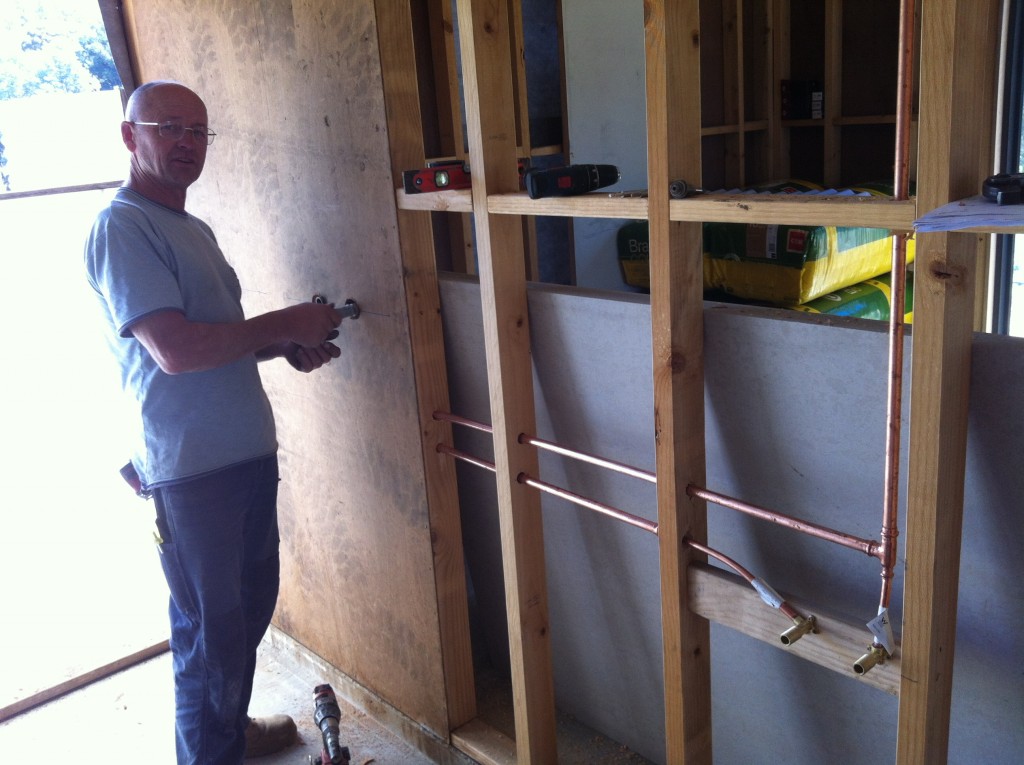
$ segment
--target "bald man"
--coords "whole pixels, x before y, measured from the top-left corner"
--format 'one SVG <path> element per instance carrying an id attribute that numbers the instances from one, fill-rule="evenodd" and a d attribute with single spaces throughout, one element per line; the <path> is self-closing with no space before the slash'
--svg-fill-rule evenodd
<path id="1" fill-rule="evenodd" d="M 185 211 L 186 191 L 200 177 L 214 133 L 209 127 L 206 105 L 196 93 L 179 83 L 160 81 L 142 85 L 130 97 L 120 131 L 130 157 L 129 177 L 96 220 L 84 250 L 88 279 L 97 295 L 105 321 L 109 345 L 120 366 L 123 386 L 134 404 L 140 429 L 131 461 L 145 495 L 154 498 L 161 564 L 170 590 L 171 647 L 175 681 L 177 762 L 181 765 L 230 765 L 289 746 L 295 739 L 295 723 L 285 715 L 251 719 L 248 713 L 258 646 L 274 613 L 279 583 L 277 506 L 278 464 L 274 418 L 256 363 L 282 357 L 299 372 L 312 372 L 340 356 L 339 348 L 331 342 L 343 317 L 329 304 L 302 303 L 246 319 L 242 311 L 240 284 L 208 225 Z"/>

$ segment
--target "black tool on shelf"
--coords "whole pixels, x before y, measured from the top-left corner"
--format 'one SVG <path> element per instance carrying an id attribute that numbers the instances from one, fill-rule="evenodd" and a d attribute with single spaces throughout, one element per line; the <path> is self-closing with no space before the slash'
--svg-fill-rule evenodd
<path id="1" fill-rule="evenodd" d="M 1022 188 L 1024 188 L 1024 173 L 1001 173 L 989 177 L 983 182 L 982 191 L 983 197 L 1000 205 L 1013 204 L 1021 204 L 1022 200 Z"/>
<path id="2" fill-rule="evenodd" d="M 578 164 L 552 168 L 533 168 L 526 171 L 523 177 L 524 184 L 530 198 L 559 197 L 579 195 L 617 183 L 620 178 L 620 173 L 616 165 L 604 164 Z"/>

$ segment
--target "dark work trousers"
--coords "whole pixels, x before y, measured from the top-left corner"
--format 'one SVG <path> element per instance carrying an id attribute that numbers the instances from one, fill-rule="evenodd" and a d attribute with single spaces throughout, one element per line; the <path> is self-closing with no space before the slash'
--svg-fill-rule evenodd
<path id="1" fill-rule="evenodd" d="M 276 455 L 249 462 L 201 478 L 154 489 L 158 529 L 163 540 L 160 559 L 170 591 L 171 648 L 175 683 L 177 764 L 182 765 L 238 765 L 243 761 L 249 700 L 251 696 L 257 648 L 268 627 L 275 608 L 279 584 L 279 541 L 276 508 L 279 475 Z"/>

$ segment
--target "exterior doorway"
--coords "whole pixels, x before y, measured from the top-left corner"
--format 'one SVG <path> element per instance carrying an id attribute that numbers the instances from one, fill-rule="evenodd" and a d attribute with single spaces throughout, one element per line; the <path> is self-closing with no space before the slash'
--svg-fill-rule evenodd
<path id="1" fill-rule="evenodd" d="M 127 459 L 130 444 L 121 412 L 119 379 L 100 331 L 99 314 L 84 275 L 82 248 L 95 211 L 114 192 L 110 190 L 0 200 L 0 222 L 7 273 L 0 317 L 8 332 L 3 378 L 4 438 L 0 440 L 4 511 L 0 514 L 0 579 L 4 584 L 4 629 L 0 631 L 0 709 L 167 639 L 167 594 L 152 537 L 153 504 L 136 497 L 119 476 L 118 469 Z"/>
<path id="2" fill-rule="evenodd" d="M 6 331 L 0 398 L 3 413 L 0 446 L 0 580 L 3 584 L 3 628 L 0 632 L 0 720 L 15 713 L 36 696 L 167 640 L 167 595 L 151 534 L 153 508 L 130 491 L 117 473 L 130 451 L 116 370 L 101 335 L 100 315 L 84 275 L 83 246 L 96 211 L 113 193 L 127 167 L 128 156 L 118 134 L 123 102 L 98 3 L 63 0 L 45 3 L 14 0 L 0 38 L 0 243 L 5 273 L 0 318 Z"/>

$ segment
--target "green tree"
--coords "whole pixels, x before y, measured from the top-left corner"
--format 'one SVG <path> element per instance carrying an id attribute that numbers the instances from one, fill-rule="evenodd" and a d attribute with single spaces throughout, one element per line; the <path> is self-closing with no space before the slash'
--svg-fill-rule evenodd
<path id="1" fill-rule="evenodd" d="M 0 99 L 18 98 L 47 93 L 74 93 L 113 89 L 120 85 L 96 3 L 44 2 L 37 0 L 7 0 L 14 8 L 5 8 L 5 27 L 0 33 Z"/>
<path id="2" fill-rule="evenodd" d="M 80 38 L 80 48 L 76 54 L 79 61 L 99 83 L 101 90 L 111 90 L 119 88 L 121 84 L 104 31 L 98 27 L 93 27 L 91 36 Z"/>

